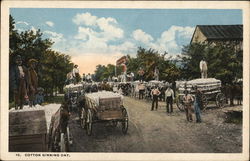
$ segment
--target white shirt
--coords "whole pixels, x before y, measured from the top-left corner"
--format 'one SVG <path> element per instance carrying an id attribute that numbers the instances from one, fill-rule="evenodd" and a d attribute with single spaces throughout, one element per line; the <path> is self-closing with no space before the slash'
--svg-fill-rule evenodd
<path id="1" fill-rule="evenodd" d="M 86 78 L 87 80 L 91 80 L 91 75 L 87 75 Z"/>
<path id="2" fill-rule="evenodd" d="M 172 89 L 170 88 L 168 88 L 165 92 L 165 97 L 171 97 L 171 95 L 174 100 L 174 93 Z"/>
<path id="3" fill-rule="evenodd" d="M 207 70 L 207 65 L 206 61 L 202 60 L 200 62 L 200 70 L 202 71 Z"/>
<path id="4" fill-rule="evenodd" d="M 24 72 L 22 66 L 18 66 L 19 71 L 21 79 L 22 78 L 24 77 Z"/>
<path id="5" fill-rule="evenodd" d="M 72 73 L 75 78 L 76 75 L 74 74 L 79 73 L 79 69 L 77 68 L 73 68 L 73 69 Z"/>

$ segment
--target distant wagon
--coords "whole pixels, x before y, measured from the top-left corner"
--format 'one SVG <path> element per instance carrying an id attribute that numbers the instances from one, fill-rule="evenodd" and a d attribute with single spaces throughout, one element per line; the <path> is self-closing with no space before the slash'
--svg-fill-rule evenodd
<path id="1" fill-rule="evenodd" d="M 78 97 L 82 94 L 84 89 L 84 85 L 80 83 L 78 84 L 71 84 L 67 85 L 64 87 L 65 97 L 67 97 L 67 100 L 69 100 L 69 106 L 70 110 L 78 110 L 76 109 L 77 105 L 77 101 Z"/>
<path id="2" fill-rule="evenodd" d="M 85 94 L 85 104 L 81 111 L 80 122 L 82 127 L 86 129 L 87 136 L 92 134 L 92 126 L 94 123 L 101 122 L 106 122 L 110 123 L 115 126 L 119 123 L 121 124 L 122 130 L 123 133 L 126 134 L 128 129 L 128 114 L 126 109 L 123 105 L 122 100 L 122 95 L 121 95 L 117 93 L 106 91 L 100 91 L 102 92 L 97 92 Z"/>
<path id="3" fill-rule="evenodd" d="M 196 79 L 188 81 L 176 81 L 176 90 L 177 96 L 176 103 L 179 110 L 183 111 L 184 109 L 183 101 L 184 91 L 186 90 L 190 92 L 192 94 L 194 94 L 194 90 L 193 87 L 195 86 L 202 91 L 203 95 L 202 96 L 203 107 L 202 108 L 204 111 L 207 107 L 208 103 L 208 101 L 215 101 L 217 107 L 224 107 L 225 103 L 226 103 L 226 99 L 224 95 L 221 91 L 221 81 L 214 78 L 208 78 L 204 79 Z"/>

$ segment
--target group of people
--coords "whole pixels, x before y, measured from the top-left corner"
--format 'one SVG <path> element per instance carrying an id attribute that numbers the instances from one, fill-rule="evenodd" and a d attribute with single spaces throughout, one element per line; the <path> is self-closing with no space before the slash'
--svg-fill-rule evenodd
<path id="1" fill-rule="evenodd" d="M 185 90 L 184 93 L 185 95 L 183 97 L 183 101 L 185 109 L 186 115 L 187 122 L 188 121 L 192 122 L 193 121 L 192 114 L 192 110 L 194 106 L 194 109 L 196 118 L 196 122 L 199 123 L 202 121 L 201 118 L 200 113 L 201 115 L 202 99 L 202 93 L 197 87 L 196 85 L 194 88 L 195 92 L 195 96 L 194 97 L 187 91 L 189 90 Z"/>
<path id="2" fill-rule="evenodd" d="M 186 117 L 187 121 L 192 122 L 193 120 L 192 114 L 192 110 L 194 109 L 196 118 L 196 122 L 198 123 L 202 122 L 200 114 L 201 116 L 202 98 L 202 92 L 195 86 L 194 88 L 195 92 L 194 97 L 190 94 L 188 90 L 185 90 L 184 92 L 183 101 L 185 109 Z M 173 113 L 173 108 L 174 96 L 174 92 L 170 85 L 168 85 L 166 90 L 165 91 L 166 110 L 167 114 L 169 114 Z M 152 102 L 151 111 L 159 109 L 158 108 L 158 104 L 159 96 L 161 93 L 157 86 L 153 86 L 155 87 L 151 90 Z"/>
<path id="3" fill-rule="evenodd" d="M 40 105 L 43 101 L 43 97 L 42 94 L 43 90 L 38 88 L 38 78 L 37 73 L 35 70 L 37 64 L 37 60 L 33 59 L 29 59 L 28 64 L 28 68 L 26 68 L 23 64 L 23 63 L 22 59 L 20 55 L 15 56 L 15 63 L 10 69 L 10 87 L 14 95 L 15 110 L 16 109 L 22 109 L 24 104 L 28 103 L 30 107 L 34 106 L 39 103 Z"/>
<path id="4" fill-rule="evenodd" d="M 66 77 L 67 77 L 65 83 L 66 84 L 73 84 L 71 83 L 75 84 L 79 83 L 81 80 L 84 81 L 88 82 L 92 82 L 92 77 L 90 73 L 89 72 L 86 76 L 84 72 L 81 79 L 81 77 L 79 73 L 79 70 L 78 65 L 74 65 L 74 66 L 71 72 L 68 73 Z"/>

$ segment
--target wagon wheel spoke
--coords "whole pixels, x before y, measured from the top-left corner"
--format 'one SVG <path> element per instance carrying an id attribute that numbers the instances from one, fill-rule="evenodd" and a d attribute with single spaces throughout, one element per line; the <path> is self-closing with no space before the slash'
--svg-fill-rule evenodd
<path id="1" fill-rule="evenodd" d="M 64 133 L 61 133 L 60 138 L 60 152 L 66 152 L 66 146 L 65 137 Z"/>
<path id="2" fill-rule="evenodd" d="M 86 128 L 86 113 L 84 109 L 82 108 L 80 115 L 80 124 L 82 128 Z"/>
<path id="3" fill-rule="evenodd" d="M 201 107 L 203 111 L 205 111 L 207 107 L 208 103 L 207 97 L 204 93 L 202 96 L 202 107 Z"/>
<path id="4" fill-rule="evenodd" d="M 179 95 L 176 100 L 176 104 L 178 108 L 180 111 L 184 111 L 184 109 L 183 98 Z"/>
<path id="5" fill-rule="evenodd" d="M 123 134 L 126 134 L 128 129 L 128 114 L 126 109 L 124 107 L 122 110 L 123 121 L 122 119 L 122 130 Z"/>
<path id="6" fill-rule="evenodd" d="M 90 109 L 88 109 L 86 120 L 86 131 L 88 136 L 90 136 L 92 133 L 92 113 Z"/>

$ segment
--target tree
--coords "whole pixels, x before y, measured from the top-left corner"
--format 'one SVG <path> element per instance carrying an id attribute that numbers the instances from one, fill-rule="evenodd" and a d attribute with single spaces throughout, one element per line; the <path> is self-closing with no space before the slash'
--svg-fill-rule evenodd
<path id="1" fill-rule="evenodd" d="M 53 91 L 58 91 L 62 92 L 67 73 L 73 69 L 73 64 L 71 60 L 70 56 L 51 50 L 53 43 L 50 39 L 45 39 L 41 36 L 43 35 L 40 29 L 36 31 L 29 30 L 21 32 L 18 32 L 15 28 L 15 22 L 12 16 L 10 14 L 10 30 L 9 34 L 10 46 L 10 68 L 14 64 L 14 60 L 17 55 L 21 55 L 23 60 L 23 64 L 27 66 L 28 59 L 36 59 L 38 62 L 36 70 L 38 74 L 38 80 L 39 86 L 45 89 L 45 95 L 49 94 L 53 96 Z M 10 91 L 10 97 L 12 100 L 12 94 Z"/>
<path id="2" fill-rule="evenodd" d="M 167 53 L 160 54 L 159 52 L 151 48 L 147 50 L 141 47 L 139 47 L 137 51 L 137 53 L 136 58 L 132 58 L 128 56 L 128 71 L 135 72 L 136 74 L 140 67 L 144 68 L 145 73 L 145 77 L 146 81 L 152 80 L 154 76 L 154 71 L 156 67 L 158 68 L 160 72 L 159 75 L 160 80 L 164 80 L 169 82 L 173 82 L 178 79 L 180 75 L 180 71 L 176 65 L 172 62 L 169 60 L 165 59 L 165 57 Z M 137 75 L 136 78 L 137 79 L 138 79 Z"/>
<path id="3" fill-rule="evenodd" d="M 184 55 L 183 60 L 182 76 L 187 79 L 191 79 L 200 78 L 200 74 L 199 63 L 202 59 L 206 59 L 208 66 L 208 77 L 212 77 L 221 80 L 223 84 L 228 84 L 232 85 L 234 81 L 240 78 L 242 78 L 242 73 L 243 69 L 242 62 L 243 61 L 242 56 L 243 51 L 235 51 L 235 47 L 234 44 L 229 45 L 221 44 L 214 45 L 210 44 L 200 43 L 196 43 L 185 46 L 182 53 Z"/>

